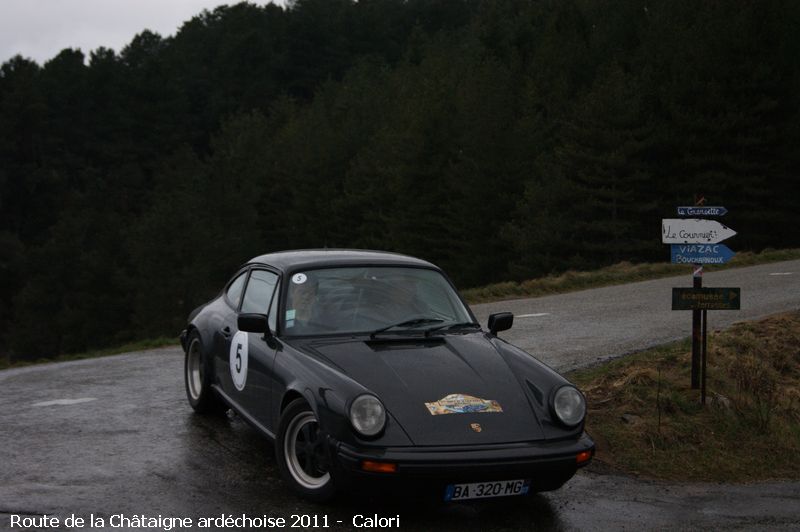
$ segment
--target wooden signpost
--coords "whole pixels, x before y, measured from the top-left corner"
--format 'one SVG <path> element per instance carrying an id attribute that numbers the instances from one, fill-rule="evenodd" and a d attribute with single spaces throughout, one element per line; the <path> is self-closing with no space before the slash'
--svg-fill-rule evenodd
<path id="1" fill-rule="evenodd" d="M 707 310 L 740 310 L 741 288 L 702 288 L 703 264 L 721 264 L 727 262 L 736 254 L 720 242 L 735 235 L 736 231 L 716 221 L 696 218 L 662 219 L 662 243 L 671 245 L 671 263 L 693 263 L 693 287 L 674 287 L 672 293 L 672 310 L 691 310 L 693 314 L 692 323 L 692 347 L 691 382 L 692 389 L 701 388 L 701 404 L 706 405 Z M 694 206 L 678 206 L 677 211 L 679 216 L 723 216 L 729 211 L 724 207 L 711 207 L 703 206 L 705 199 L 700 197 Z"/>
<path id="2" fill-rule="evenodd" d="M 672 310 L 740 310 L 740 288 L 692 288 L 674 287 L 672 290 Z"/>

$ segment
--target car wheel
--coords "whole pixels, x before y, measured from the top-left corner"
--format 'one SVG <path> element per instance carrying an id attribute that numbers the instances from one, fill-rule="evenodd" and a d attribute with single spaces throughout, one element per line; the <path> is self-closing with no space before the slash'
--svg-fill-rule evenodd
<path id="1" fill-rule="evenodd" d="M 195 329 L 188 337 L 184 369 L 186 392 L 189 403 L 196 412 L 203 414 L 218 412 L 223 409 L 219 399 L 211 388 L 212 372 L 209 357 L 205 354 L 199 333 Z"/>
<path id="2" fill-rule="evenodd" d="M 283 479 L 297 492 L 310 500 L 323 501 L 331 499 L 335 494 L 334 478 L 331 474 L 331 464 L 324 437 L 315 414 L 304 400 L 296 399 L 289 404 L 284 411 L 280 420 L 275 446 L 277 463 Z"/>

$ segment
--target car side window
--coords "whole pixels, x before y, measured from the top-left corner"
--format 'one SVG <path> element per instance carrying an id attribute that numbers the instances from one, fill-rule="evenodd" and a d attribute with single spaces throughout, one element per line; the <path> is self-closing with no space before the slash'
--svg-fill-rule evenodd
<path id="1" fill-rule="evenodd" d="M 277 274 L 264 270 L 253 270 L 251 274 L 245 290 L 244 297 L 241 309 L 241 313 L 254 313 L 267 314 L 278 278 Z"/>
<path id="2" fill-rule="evenodd" d="M 229 286 L 226 292 L 226 296 L 230 303 L 234 308 L 238 308 L 242 293 L 247 272 L 243 272 L 234 279 Z"/>

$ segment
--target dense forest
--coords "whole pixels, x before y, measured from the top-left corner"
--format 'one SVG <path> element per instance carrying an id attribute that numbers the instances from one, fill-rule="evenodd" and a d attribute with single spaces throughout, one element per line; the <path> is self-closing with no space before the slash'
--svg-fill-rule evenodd
<path id="1" fill-rule="evenodd" d="M 438 263 L 463 287 L 627 260 L 666 261 L 669 251 L 660 242 L 660 219 L 699 193 L 730 210 L 724 221 L 740 233 L 730 244 L 736 251 L 800 245 L 798 166 L 800 148 L 800 3 L 792 1 L 596 0 L 298 0 L 287 7 L 242 3 L 199 14 L 168 38 L 143 30 L 122 51 L 66 49 L 42 65 L 17 55 L 0 67 L 0 355 L 19 360 L 85 350 L 158 335 L 177 335 L 188 312 L 214 294 L 242 262 L 264 252 L 311 247 L 361 247 L 409 253 Z"/>

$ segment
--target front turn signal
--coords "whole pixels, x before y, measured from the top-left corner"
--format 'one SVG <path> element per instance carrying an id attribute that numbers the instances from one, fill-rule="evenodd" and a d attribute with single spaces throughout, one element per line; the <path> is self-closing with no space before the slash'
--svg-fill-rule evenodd
<path id="1" fill-rule="evenodd" d="M 393 463 L 371 461 L 369 460 L 364 460 L 361 465 L 363 470 L 365 471 L 381 473 L 395 473 L 397 470 L 397 464 Z"/>
<path id="2" fill-rule="evenodd" d="M 584 465 L 590 461 L 593 455 L 592 451 L 584 451 L 579 453 L 578 453 L 576 457 L 576 461 L 578 465 Z"/>

